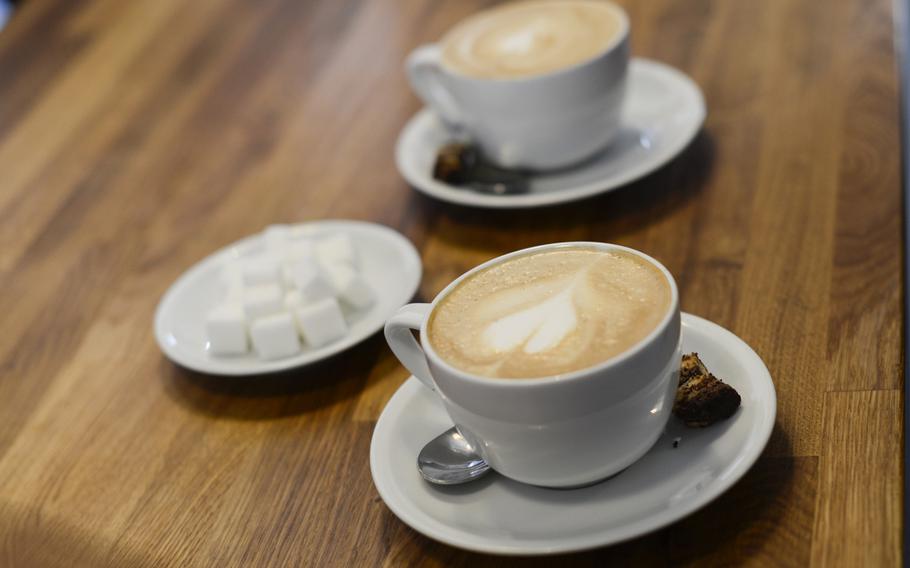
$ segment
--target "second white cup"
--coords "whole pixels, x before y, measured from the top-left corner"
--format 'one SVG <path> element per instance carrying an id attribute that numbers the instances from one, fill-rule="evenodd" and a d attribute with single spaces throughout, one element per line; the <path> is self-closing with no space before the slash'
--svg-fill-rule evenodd
<path id="1" fill-rule="evenodd" d="M 446 63 L 440 44 L 420 46 L 407 59 L 407 69 L 411 86 L 417 94 L 457 136 L 468 138 L 478 146 L 487 159 L 503 167 L 542 170 L 567 166 L 583 160 L 605 147 L 618 133 L 629 59 L 629 22 L 622 9 L 610 3 L 598 3 L 615 14 L 619 31 L 599 54 L 585 61 L 539 75 L 515 78 L 480 78 L 463 74 Z"/>

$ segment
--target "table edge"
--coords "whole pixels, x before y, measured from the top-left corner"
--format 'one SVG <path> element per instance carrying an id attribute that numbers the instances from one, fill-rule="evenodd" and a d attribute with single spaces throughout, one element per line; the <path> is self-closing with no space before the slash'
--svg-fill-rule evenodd
<path id="1" fill-rule="evenodd" d="M 907 419 L 910 414 L 910 397 L 907 392 L 910 381 L 910 373 L 906 364 L 906 357 L 910 349 L 910 337 L 907 332 L 907 327 L 910 320 L 910 301 L 908 301 L 908 283 L 910 283 L 910 260 L 907 255 L 910 250 L 910 170 L 910 101 L 910 35 L 908 35 L 908 17 L 910 17 L 910 0 L 893 0 L 894 45 L 899 85 L 900 147 L 902 215 L 902 243 L 903 247 L 901 258 L 903 265 L 903 323 L 902 327 L 904 358 L 903 383 L 903 415 L 902 476 L 903 480 L 902 517 L 902 551 L 904 560 L 910 557 L 910 529 L 907 522 L 908 500 L 910 493 L 910 481 L 906 475 L 910 450 L 910 423 Z"/>

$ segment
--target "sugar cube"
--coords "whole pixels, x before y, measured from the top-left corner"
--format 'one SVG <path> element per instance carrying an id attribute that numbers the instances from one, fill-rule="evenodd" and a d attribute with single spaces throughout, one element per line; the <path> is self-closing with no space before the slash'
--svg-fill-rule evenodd
<path id="1" fill-rule="evenodd" d="M 266 284 L 245 288 L 243 295 L 243 310 L 248 320 L 252 321 L 257 318 L 273 314 L 282 310 L 284 301 L 284 294 L 282 288 L 276 284 Z"/>
<path id="2" fill-rule="evenodd" d="M 310 259 L 314 258 L 315 254 L 314 247 L 312 241 L 303 239 L 289 241 L 283 252 L 285 262 L 292 263 L 299 260 Z"/>
<path id="3" fill-rule="evenodd" d="M 284 304 L 285 308 L 289 310 L 293 310 L 300 306 L 304 305 L 304 300 L 302 295 L 299 290 L 294 289 L 289 291 L 285 294 L 284 300 Z"/>
<path id="4" fill-rule="evenodd" d="M 347 332 L 347 326 L 337 300 L 333 298 L 327 298 L 315 303 L 297 308 L 295 314 L 298 327 L 305 343 L 313 347 L 321 347 L 344 336 Z"/>
<path id="5" fill-rule="evenodd" d="M 207 347 L 210 353 L 217 355 L 236 355 L 246 353 L 248 349 L 247 330 L 243 310 L 238 304 L 224 304 L 213 309 L 206 316 L 204 324 Z"/>
<path id="6" fill-rule="evenodd" d="M 224 292 L 223 297 L 226 302 L 233 303 L 242 303 L 243 279 L 240 263 L 232 261 L 226 263 L 221 267 L 220 278 Z"/>
<path id="7" fill-rule="evenodd" d="M 281 278 L 283 286 L 287 289 L 293 289 L 295 285 L 294 286 L 293 275 L 291 265 L 283 263 L 281 267 Z"/>
<path id="8" fill-rule="evenodd" d="M 308 240 L 295 240 L 288 243 L 284 250 L 282 261 L 282 277 L 286 287 L 291 288 L 295 286 L 293 276 L 293 266 L 299 262 L 308 261 L 312 261 L 315 257 L 312 242 Z"/>
<path id="9" fill-rule="evenodd" d="M 275 224 L 267 227 L 263 232 L 264 241 L 268 250 L 276 251 L 280 251 L 285 247 L 289 240 L 291 235 L 291 229 L 288 225 L 282 224 Z"/>
<path id="10" fill-rule="evenodd" d="M 303 259 L 295 262 L 290 266 L 291 277 L 294 285 L 301 293 L 306 302 L 312 302 L 334 296 L 334 291 L 333 286 L 320 267 L 313 259 Z"/>
<path id="11" fill-rule="evenodd" d="M 242 274 L 244 286 L 252 286 L 266 284 L 281 284 L 281 266 L 276 260 L 267 256 L 247 260 L 242 267 Z"/>
<path id="12" fill-rule="evenodd" d="M 220 279 L 224 285 L 230 285 L 236 283 L 242 283 L 241 264 L 235 260 L 226 260 L 221 264 L 220 271 Z"/>
<path id="13" fill-rule="evenodd" d="M 335 295 L 347 304 L 357 309 L 362 309 L 371 305 L 374 300 L 373 291 L 363 277 L 350 265 L 342 263 L 326 265 L 325 270 L 333 287 Z"/>
<path id="14" fill-rule="evenodd" d="M 300 349 L 300 344 L 293 316 L 287 312 L 282 312 L 262 317 L 254 321 L 250 328 L 250 334 L 254 348 L 259 356 L 264 359 L 276 359 L 296 354 Z"/>
<path id="15" fill-rule="evenodd" d="M 225 290 L 224 298 L 226 302 L 240 305 L 242 310 L 244 287 L 241 283 L 229 285 Z"/>
<path id="16" fill-rule="evenodd" d="M 346 263 L 356 267 L 358 261 L 355 247 L 352 241 L 348 235 L 343 233 L 340 233 L 317 240 L 314 246 L 316 254 L 320 262 L 327 264 Z"/>

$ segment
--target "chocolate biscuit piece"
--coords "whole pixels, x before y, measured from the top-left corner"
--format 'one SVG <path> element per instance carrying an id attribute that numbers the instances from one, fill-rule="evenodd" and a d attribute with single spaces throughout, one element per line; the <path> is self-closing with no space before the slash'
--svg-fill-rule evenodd
<path id="1" fill-rule="evenodd" d="M 690 427 L 705 427 L 732 416 L 740 405 L 742 399 L 736 390 L 711 374 L 697 356 L 697 352 L 683 356 L 680 373 L 680 383 L 672 411 Z"/>
<path id="2" fill-rule="evenodd" d="M 484 158 L 476 147 L 462 143 L 449 143 L 439 149 L 433 169 L 433 178 L 446 184 L 483 193 L 499 195 L 526 193 L 529 189 L 529 178 L 526 172 L 498 167 Z"/>
<path id="3" fill-rule="evenodd" d="M 690 379 L 702 375 L 708 375 L 709 373 L 703 362 L 699 358 L 697 352 L 682 355 L 682 362 L 680 367 L 679 384 L 680 386 Z"/>
<path id="4" fill-rule="evenodd" d="M 464 183 L 467 179 L 467 173 L 472 165 L 469 154 L 469 150 L 464 144 L 448 144 L 439 150 L 433 169 L 433 178 L 443 182 L 456 185 Z"/>

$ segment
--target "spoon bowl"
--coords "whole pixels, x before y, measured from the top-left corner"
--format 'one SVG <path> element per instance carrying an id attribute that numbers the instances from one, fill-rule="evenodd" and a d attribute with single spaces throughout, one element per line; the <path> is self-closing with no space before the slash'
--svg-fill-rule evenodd
<path id="1" fill-rule="evenodd" d="M 455 485 L 469 482 L 478 479 L 490 471 L 490 466 L 475 452 L 471 446 L 458 431 L 454 426 L 426 444 L 418 455 L 417 466 L 422 478 L 431 483 L 441 485 Z"/>

